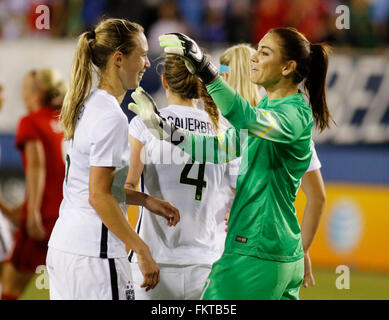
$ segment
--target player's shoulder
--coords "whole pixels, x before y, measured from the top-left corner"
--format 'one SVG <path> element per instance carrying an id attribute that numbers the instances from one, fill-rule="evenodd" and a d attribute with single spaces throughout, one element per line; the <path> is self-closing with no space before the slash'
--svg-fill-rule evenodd
<path id="1" fill-rule="evenodd" d="M 34 118 L 32 118 L 31 114 L 27 114 L 25 115 L 24 115 L 19 119 L 19 123 L 25 123 L 30 121 Z"/>
<path id="2" fill-rule="evenodd" d="M 140 136 L 142 136 L 148 133 L 147 127 L 146 126 L 138 115 L 137 115 L 130 119 L 128 126 L 129 132 L 129 134 L 138 138 Z"/>
<path id="3" fill-rule="evenodd" d="M 310 129 L 313 123 L 312 111 L 308 103 L 305 98 L 301 92 L 277 100 L 276 104 L 276 108 L 278 113 L 282 114 L 293 123 L 297 124 L 301 124 L 308 129 Z"/>
<path id="4" fill-rule="evenodd" d="M 99 89 L 95 89 L 85 103 L 83 113 L 87 114 L 87 118 L 94 122 L 103 122 L 112 120 L 123 121 L 125 120 L 127 124 L 127 118 L 124 113 L 121 109 L 119 104 L 115 97 L 114 97 L 104 90 Z"/>
<path id="5" fill-rule="evenodd" d="M 181 117 L 188 116 L 206 117 L 207 113 L 202 110 L 195 107 L 178 105 L 170 105 L 166 107 L 161 109 L 160 113 L 165 116 L 169 116 L 168 115 Z"/>
<path id="6" fill-rule="evenodd" d="M 136 115 L 132 117 L 129 121 L 129 126 L 140 125 L 138 124 L 143 124 L 143 122 L 139 116 L 140 115 Z"/>
<path id="7" fill-rule="evenodd" d="M 27 126 L 32 125 L 35 121 L 35 119 L 34 114 L 30 113 L 29 113 L 20 118 L 18 123 L 18 127 L 19 129 L 24 127 Z"/>
<path id="8" fill-rule="evenodd" d="M 90 110 L 92 112 L 96 112 L 106 113 L 114 111 L 117 111 L 117 107 L 121 108 L 120 107 L 119 104 L 115 97 L 114 97 L 107 92 L 107 91 L 99 89 L 94 89 L 89 97 L 85 103 L 85 106 L 86 110 Z"/>
<path id="9" fill-rule="evenodd" d="M 288 96 L 285 105 L 287 110 L 291 112 L 293 112 L 296 110 L 302 115 L 306 117 L 312 117 L 312 111 L 309 105 L 309 104 L 304 96 L 301 92 Z"/>

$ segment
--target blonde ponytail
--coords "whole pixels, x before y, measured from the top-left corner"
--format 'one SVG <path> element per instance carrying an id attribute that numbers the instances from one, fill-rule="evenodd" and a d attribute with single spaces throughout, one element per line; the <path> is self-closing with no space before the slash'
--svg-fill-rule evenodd
<path id="1" fill-rule="evenodd" d="M 247 44 L 240 44 L 231 47 L 226 50 L 220 57 L 220 63 L 229 66 L 229 74 L 227 82 L 231 87 L 235 90 L 244 98 L 248 101 L 251 106 L 256 106 L 259 102 L 261 98 L 259 92 L 258 86 L 250 81 L 250 60 L 255 50 Z"/>
<path id="2" fill-rule="evenodd" d="M 90 92 L 92 84 L 92 61 L 91 52 L 89 48 L 90 32 L 84 32 L 79 38 L 74 58 L 72 67 L 70 85 L 66 95 L 65 96 L 60 116 L 61 121 L 64 131 L 65 139 L 69 140 L 73 138 L 78 114 L 82 106 Z"/>

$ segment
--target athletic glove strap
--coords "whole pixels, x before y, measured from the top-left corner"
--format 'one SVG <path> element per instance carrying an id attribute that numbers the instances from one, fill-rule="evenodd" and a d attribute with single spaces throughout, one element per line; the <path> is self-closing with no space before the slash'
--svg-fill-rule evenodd
<path id="1" fill-rule="evenodd" d="M 205 85 L 208 85 L 215 81 L 218 78 L 219 74 L 217 67 L 210 61 L 209 60 L 205 58 L 206 60 L 203 68 L 196 73 L 196 74 Z"/>

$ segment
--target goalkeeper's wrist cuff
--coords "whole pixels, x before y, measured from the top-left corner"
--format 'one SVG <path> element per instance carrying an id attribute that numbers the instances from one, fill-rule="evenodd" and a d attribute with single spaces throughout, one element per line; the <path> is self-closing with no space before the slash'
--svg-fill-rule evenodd
<path id="1" fill-rule="evenodd" d="M 207 61 L 204 66 L 201 70 L 199 70 L 196 74 L 206 86 L 212 83 L 218 78 L 219 74 L 218 70 L 214 64 L 212 62 L 208 61 Z"/>

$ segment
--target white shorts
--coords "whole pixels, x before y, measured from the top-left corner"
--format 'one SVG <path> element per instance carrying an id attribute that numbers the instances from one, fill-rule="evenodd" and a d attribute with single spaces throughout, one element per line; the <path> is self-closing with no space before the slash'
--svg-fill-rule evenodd
<path id="1" fill-rule="evenodd" d="M 211 265 L 181 265 L 159 264 L 160 270 L 160 281 L 155 288 L 146 292 L 145 289 L 140 287 L 144 278 L 137 263 L 131 263 L 131 267 L 134 281 L 135 296 L 137 300 L 199 300 L 203 287 L 211 270 Z"/>
<path id="2" fill-rule="evenodd" d="M 0 210 L 0 262 L 6 260 L 10 253 L 12 249 L 14 241 L 13 242 L 12 228 L 11 224 L 3 215 Z"/>
<path id="3" fill-rule="evenodd" d="M 49 291 L 51 300 L 135 300 L 132 282 L 131 267 L 127 258 L 104 259 L 97 257 L 84 256 L 68 253 L 49 247 L 47 255 L 46 264 L 49 277 Z"/>

